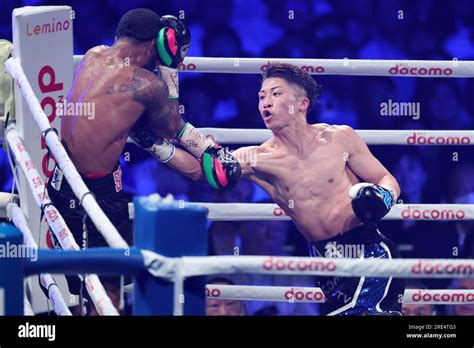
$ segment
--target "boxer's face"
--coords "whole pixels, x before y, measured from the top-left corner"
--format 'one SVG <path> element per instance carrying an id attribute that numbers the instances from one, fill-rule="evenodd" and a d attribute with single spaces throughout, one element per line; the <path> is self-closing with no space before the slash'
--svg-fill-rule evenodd
<path id="1" fill-rule="evenodd" d="M 263 83 L 261 89 L 258 94 L 259 100 L 259 108 L 260 114 L 267 128 L 274 130 L 280 129 L 292 124 L 296 119 L 298 117 L 305 116 L 304 109 L 304 103 L 303 99 L 308 99 L 303 96 L 301 91 L 295 86 L 291 85 L 285 80 L 281 78 L 267 78 Z"/>

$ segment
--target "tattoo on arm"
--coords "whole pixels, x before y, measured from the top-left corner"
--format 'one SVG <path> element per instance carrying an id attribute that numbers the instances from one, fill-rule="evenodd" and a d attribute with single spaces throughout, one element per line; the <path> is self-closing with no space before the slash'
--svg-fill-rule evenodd
<path id="1" fill-rule="evenodd" d="M 152 128 L 158 131 L 164 131 L 164 133 L 159 135 L 172 137 L 175 136 L 177 126 L 176 124 L 182 121 L 179 111 L 179 104 L 177 100 L 172 100 L 168 99 L 168 89 L 166 83 L 162 80 L 156 77 L 153 73 L 143 69 L 137 68 L 133 73 L 130 84 L 123 84 L 112 89 L 114 93 L 119 92 L 132 92 L 134 100 L 145 106 L 146 110 L 145 112 Z"/>
<path id="2" fill-rule="evenodd" d="M 118 92 L 121 93 L 126 93 L 131 91 L 133 92 L 135 88 L 135 87 L 132 82 L 132 84 L 128 84 L 112 85 L 107 87 L 106 90 L 106 94 L 111 95 L 112 95 Z"/>

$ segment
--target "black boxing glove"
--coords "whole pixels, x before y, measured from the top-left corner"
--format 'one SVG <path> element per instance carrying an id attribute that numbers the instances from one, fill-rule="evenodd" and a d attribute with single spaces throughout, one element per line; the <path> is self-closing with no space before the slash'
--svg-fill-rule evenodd
<path id="1" fill-rule="evenodd" d="M 179 98 L 178 70 L 178 66 L 184 59 L 188 51 L 191 40 L 191 36 L 189 30 L 182 20 L 170 15 L 161 17 L 161 21 L 164 27 L 159 32 L 157 37 L 158 67 L 162 77 L 168 86 L 169 92 L 169 98 L 174 99 Z"/>
<path id="2" fill-rule="evenodd" d="M 383 187 L 375 184 L 363 182 L 364 183 L 359 183 L 351 187 L 349 191 L 349 195 L 352 200 L 352 207 L 356 216 L 362 223 L 366 224 L 375 223 L 384 217 L 395 203 L 396 199 L 396 193 L 391 187 Z"/>
<path id="3" fill-rule="evenodd" d="M 221 146 L 214 143 L 205 150 L 201 158 L 201 165 L 208 182 L 214 189 L 221 190 L 230 190 L 236 186 L 241 176 L 241 168 L 239 163 L 235 157 L 227 150 Z"/>

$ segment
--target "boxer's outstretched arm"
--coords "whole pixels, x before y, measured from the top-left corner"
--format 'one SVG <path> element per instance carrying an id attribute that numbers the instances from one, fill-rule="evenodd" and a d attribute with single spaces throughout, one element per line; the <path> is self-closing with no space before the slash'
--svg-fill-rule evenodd
<path id="1" fill-rule="evenodd" d="M 190 179 L 195 181 L 204 180 L 206 179 L 200 163 L 193 155 L 181 149 L 176 148 L 173 156 L 166 164 L 170 167 L 178 171 L 185 176 Z"/>
<path id="2" fill-rule="evenodd" d="M 381 186 L 393 188 L 398 198 L 400 195 L 400 188 L 396 179 L 381 163 L 378 159 L 374 157 L 365 143 L 351 127 L 345 126 L 341 126 L 340 135 L 341 137 L 347 145 L 348 152 L 342 156 L 346 156 L 348 161 L 348 165 L 355 174 L 362 179 L 367 182 L 373 183 Z"/>
<path id="3" fill-rule="evenodd" d="M 242 147 L 232 152 L 232 155 L 236 158 L 239 163 L 241 167 L 241 174 L 243 178 L 250 179 L 254 172 L 253 168 L 256 164 L 256 155 L 259 151 L 259 146 L 250 146 L 246 147 Z"/>

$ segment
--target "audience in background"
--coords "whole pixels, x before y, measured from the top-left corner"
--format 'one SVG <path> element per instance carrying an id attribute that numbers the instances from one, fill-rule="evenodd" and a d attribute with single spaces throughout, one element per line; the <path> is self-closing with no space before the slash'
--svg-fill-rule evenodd
<path id="1" fill-rule="evenodd" d="M 246 311 L 245 306 L 243 302 L 239 300 L 219 299 L 210 297 L 206 297 L 206 316 L 242 316 L 246 315 Z M 236 285 L 230 279 L 222 277 L 218 277 L 216 278 L 212 278 L 207 281 L 207 285 Z"/>
<path id="2" fill-rule="evenodd" d="M 404 316 L 432 316 L 437 314 L 432 304 L 418 303 L 402 303 L 402 312 Z M 406 279 L 405 286 L 405 290 L 420 289 L 426 289 L 423 283 L 414 278 Z"/>

